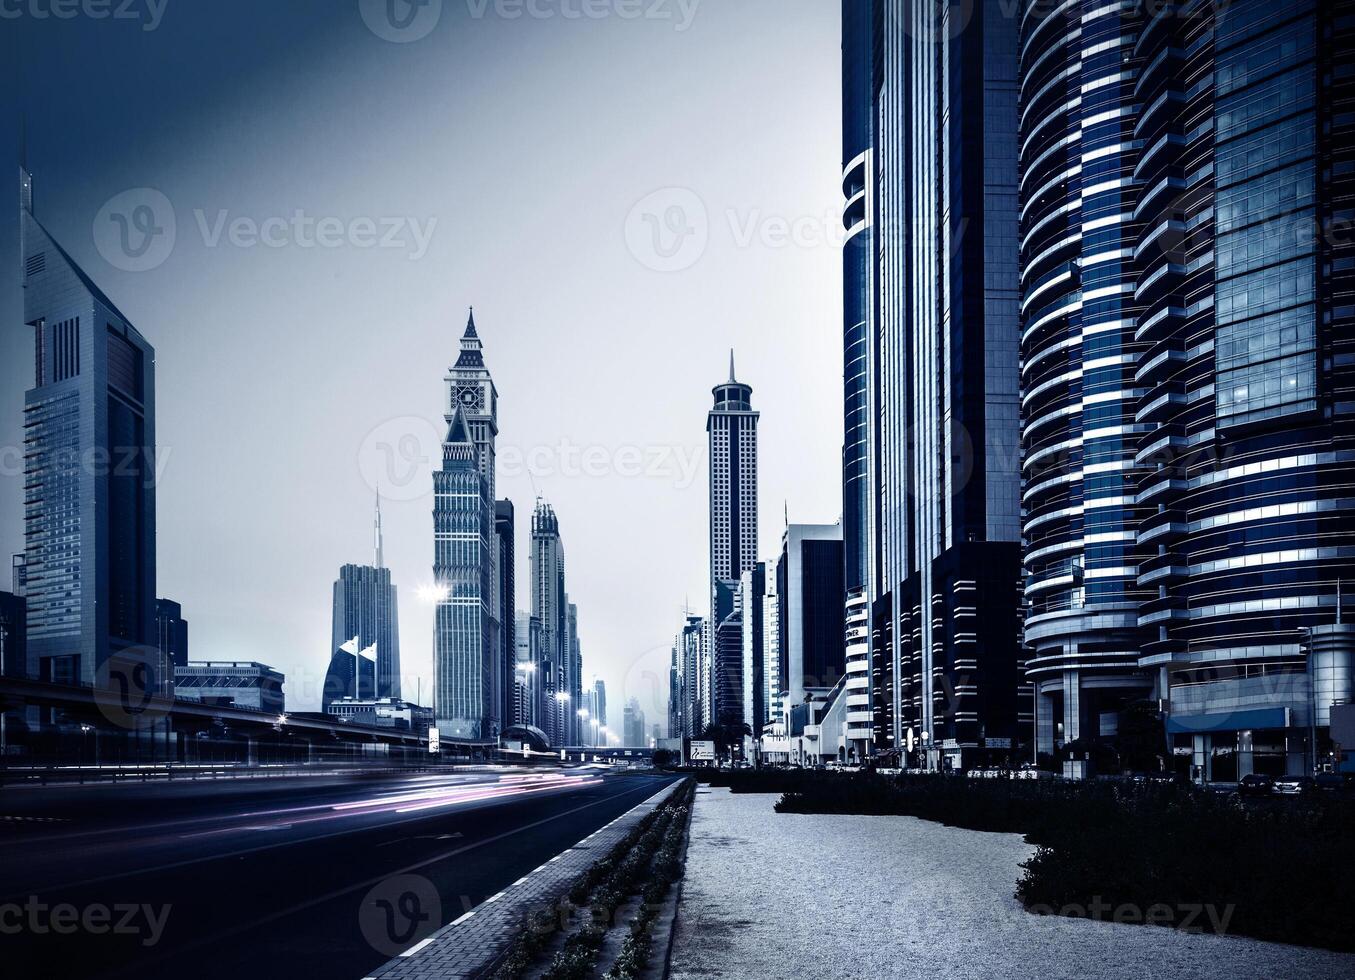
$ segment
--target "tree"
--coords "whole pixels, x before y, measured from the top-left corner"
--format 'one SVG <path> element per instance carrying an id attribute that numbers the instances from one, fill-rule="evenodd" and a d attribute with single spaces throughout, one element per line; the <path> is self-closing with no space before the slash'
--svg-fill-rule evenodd
<path id="1" fill-rule="evenodd" d="M 1134 772 L 1159 772 L 1162 768 L 1162 757 L 1165 752 L 1166 741 L 1164 726 L 1154 701 L 1137 701 L 1130 704 L 1121 712 L 1117 739 L 1124 769 Z"/>
<path id="2" fill-rule="evenodd" d="M 708 725 L 702 735 L 702 740 L 715 742 L 717 755 L 724 756 L 729 755 L 731 747 L 736 744 L 740 744 L 743 737 L 751 737 L 751 728 L 746 723 L 740 722 L 734 723 L 717 723 Z"/>
<path id="3" fill-rule="evenodd" d="M 652 756 L 652 760 L 655 766 L 661 768 L 667 768 L 673 763 L 673 755 L 670 750 L 661 748 L 654 751 Z"/>

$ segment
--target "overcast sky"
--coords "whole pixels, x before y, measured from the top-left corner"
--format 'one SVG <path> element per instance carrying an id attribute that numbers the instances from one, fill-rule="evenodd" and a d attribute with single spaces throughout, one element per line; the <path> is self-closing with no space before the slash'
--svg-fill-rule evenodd
<path id="1" fill-rule="evenodd" d="M 46 17 L 47 2 L 8 5 L 4 115 L 12 133 L 23 102 L 40 218 L 157 349 L 158 593 L 183 602 L 194 659 L 256 659 L 285 671 L 290 708 L 315 710 L 329 650 L 331 584 L 343 562 L 369 562 L 374 482 L 385 489 L 386 557 L 399 588 L 406 696 L 430 692 L 432 612 L 414 597 L 431 578 L 431 479 L 424 457 L 435 454 L 444 379 L 471 304 L 501 398 L 498 490 L 517 504 L 518 607 L 528 608 L 529 518 L 537 494 L 560 515 L 571 598 L 578 603 L 585 672 L 605 679 L 616 727 L 625 697 L 638 696 L 651 722 L 664 722 L 667 656 L 686 598 L 701 612 L 708 581 L 705 415 L 732 348 L 761 413 L 761 544 L 767 556 L 778 546 L 785 501 L 794 522 L 840 519 L 841 376 L 838 3 L 830 0 L 449 0 L 414 9 L 380 0 L 130 0 L 130 18 Z M 0 209 L 0 451 L 0 553 L 22 551 L 21 409 L 32 368 L 31 333 L 22 326 L 14 208 Z"/>

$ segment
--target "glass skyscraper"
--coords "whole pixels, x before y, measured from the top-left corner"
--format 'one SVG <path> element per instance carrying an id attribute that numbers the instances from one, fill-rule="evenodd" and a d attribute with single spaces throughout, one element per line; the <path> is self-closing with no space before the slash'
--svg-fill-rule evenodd
<path id="1" fill-rule="evenodd" d="M 25 567 L 27 575 L 27 673 L 34 678 L 68 684 L 132 687 L 133 696 L 156 691 L 161 679 L 154 676 L 160 661 L 156 628 L 154 349 L 35 218 L 31 176 L 20 168 L 20 243 L 25 322 L 34 335 L 34 386 L 25 394 Z"/>
<path id="2" fill-rule="evenodd" d="M 843 536 L 847 578 L 846 725 L 852 752 L 909 756 L 913 765 L 970 765 L 994 749 L 1005 755 L 1021 736 L 1021 686 L 1017 194 L 1017 25 L 999 0 L 959 5 L 847 0 L 843 6 L 844 147 L 847 425 Z M 864 527 L 867 571 L 854 581 L 853 535 Z M 869 480 L 865 503 L 858 504 L 860 465 Z M 852 422 L 865 407 L 865 425 Z"/>
<path id="3" fill-rule="evenodd" d="M 1253 771 L 1301 773 L 1321 756 L 1330 703 L 1350 696 L 1350 633 L 1337 625 L 1340 582 L 1355 573 L 1355 525 L 1348 491 L 1355 468 L 1355 248 L 1348 230 L 1355 219 L 1355 95 L 1351 3 L 1237 1 L 1230 4 L 1027 4 L 1021 16 L 1021 202 L 1023 482 L 1027 618 L 1042 753 L 1076 742 L 1115 741 L 1119 712 L 1130 700 L 1154 696 L 1164 711 L 1173 757 L 1200 779 L 1231 780 Z M 1074 755 L 1064 769 L 1078 775 L 1086 766 Z M 1307 744 L 1310 721 L 1318 728 L 1319 746 Z"/>

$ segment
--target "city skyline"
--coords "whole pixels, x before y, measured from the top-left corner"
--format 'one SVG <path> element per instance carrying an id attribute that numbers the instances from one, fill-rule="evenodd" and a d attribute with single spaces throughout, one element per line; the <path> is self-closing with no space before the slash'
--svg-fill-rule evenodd
<path id="1" fill-rule="evenodd" d="M 778 422 L 762 433 L 764 452 L 806 443 L 836 453 L 834 342 L 821 331 L 836 310 L 837 250 L 829 235 L 838 182 L 831 146 L 769 184 L 711 172 L 708 152 L 670 152 L 673 134 L 735 133 L 745 113 L 723 103 L 721 83 L 664 125 L 634 130 L 618 147 L 627 160 L 662 155 L 660 169 L 607 186 L 590 183 L 591 199 L 565 211 L 532 196 L 513 235 L 495 233 L 496 213 L 455 188 L 492 184 L 491 173 L 523 185 L 526 171 L 502 155 L 523 125 L 546 126 L 535 156 L 559 172 L 568 172 L 578 143 L 549 118 L 584 119 L 569 92 L 540 92 L 510 124 L 487 115 L 440 78 L 447 58 L 494 81 L 514 54 L 575 33 L 573 23 L 471 21 L 449 7 L 439 32 L 418 45 L 397 46 L 372 37 L 354 10 L 346 20 L 317 5 L 256 5 L 248 11 L 173 10 L 147 38 L 83 22 L 16 25 L 31 46 L 15 63 L 28 66 L 28 140 L 43 210 L 58 235 L 157 348 L 161 459 L 159 578 L 194 622 L 195 657 L 261 659 L 285 671 L 295 703 L 317 706 L 330 639 L 329 584 L 340 565 L 367 562 L 371 494 L 382 483 L 388 567 L 405 600 L 400 611 L 404 697 L 432 690 L 431 626 L 413 595 L 429 582 L 424 547 L 437 442 L 437 392 L 409 381 L 428 363 L 450 363 L 469 304 L 497 330 L 495 370 L 505 400 L 498 494 L 528 511 L 539 493 L 571 527 L 595 527 L 596 544 L 573 541 L 570 597 L 581 607 L 580 640 L 589 665 L 618 693 L 629 688 L 655 717 L 654 662 L 666 676 L 666 638 L 681 619 L 680 596 L 703 592 L 704 567 L 674 562 L 655 577 L 623 552 L 624 534 L 602 516 L 625 508 L 659 517 L 656 545 L 676 551 L 689 533 L 704 534 L 704 442 L 699 428 L 708 390 L 734 344 L 764 408 L 778 408 Z M 448 133 L 426 148 L 446 166 L 384 153 L 383 169 L 351 168 L 352 147 L 409 146 L 416 119 L 385 112 L 376 132 L 336 119 L 333 98 L 323 97 L 325 120 L 350 150 L 317 131 L 291 166 L 267 148 L 298 121 L 273 105 L 246 103 L 219 80 L 241 70 L 206 58 L 193 79 L 165 84 L 174 67 L 154 57 L 189 29 L 231 34 L 250 18 L 269 40 L 250 67 L 265 77 L 341 50 L 358 77 L 345 93 L 365 91 L 386 75 L 407 90 L 446 92 Z M 786 108 L 759 124 L 764 168 L 787 156 L 807 110 L 835 127 L 836 10 L 806 3 L 797 27 L 774 26 L 766 50 L 731 71 Z M 300 207 L 306 214 L 441 219 L 420 261 L 399 250 L 236 248 L 224 234 L 215 248 L 203 244 L 198 219 L 288 217 Z M 681 75 L 704 74 L 702 47 L 745 33 L 776 5 L 702 9 L 684 34 L 667 25 L 617 20 L 594 23 L 578 39 L 597 54 L 598 91 L 614 73 L 656 58 Z M 132 63 L 151 98 L 113 116 L 150 154 L 112 148 L 97 164 L 69 155 L 58 115 L 94 138 L 112 123 L 38 83 L 34 64 L 67 62 L 95 88 L 116 62 Z M 680 275 L 650 269 L 627 248 L 626 217 L 637 204 L 666 187 L 690 188 L 708 209 L 711 235 L 705 256 Z M 179 242 L 163 266 L 128 272 L 104 258 L 90 232 L 104 201 L 137 186 L 161 189 L 176 209 Z M 763 496 L 818 517 L 837 518 L 836 481 L 828 472 L 809 482 L 776 460 L 763 467 Z M 544 267 L 550 300 L 511 287 L 514 262 L 543 260 L 568 229 L 587 229 L 593 273 Z M 19 480 L 0 480 L 0 549 L 22 552 Z M 412 433 L 428 459 L 417 482 L 398 466 L 389 487 L 378 442 L 397 448 Z M 616 412 L 584 380 L 602 352 L 621 367 L 610 386 L 638 411 Z M 2 341 L 8 394 L 21 382 L 31 337 L 9 330 Z M 821 245 L 762 244 L 768 222 L 812 222 Z M 233 401 L 226 378 L 258 375 L 271 393 L 262 402 L 204 411 Z M 645 346 L 663 335 L 688 338 L 656 384 Z M 353 361 L 324 353 L 314 380 L 293 367 L 320 352 L 333 328 L 349 340 Z M 303 499 L 328 535 L 303 547 L 289 514 Z M 223 163 L 210 165 L 159 134 L 179 124 Z M 561 378 L 559 411 L 537 411 L 530 394 Z M 14 402 L 5 410 L 0 445 L 21 444 Z M 667 299 L 636 333 L 634 312 L 649 294 Z M 786 380 L 807 370 L 820 374 L 810 399 Z M 221 126 L 244 124 L 257 139 L 223 144 Z M 786 58 L 810 59 L 794 77 L 772 82 Z M 515 564 L 527 568 L 529 549 L 520 513 Z M 709 284 L 707 297 L 695 298 L 681 284 L 692 275 Z M 250 344 L 277 352 L 266 364 L 241 356 Z M 206 576 L 192 559 L 213 552 L 220 571 Z M 233 438 L 255 432 L 253 452 L 241 457 Z M 18 267 L 14 244 L 0 243 L 4 268 Z M 802 47 L 811 23 L 821 24 L 817 51 Z M 619 573 L 636 586 L 623 602 L 613 586 Z M 389 289 L 351 288 L 374 275 L 390 281 Z M 249 481 L 220 483 L 220 472 L 254 472 Z M 783 325 L 774 339 L 760 327 L 764 313 Z M 526 228 L 542 241 L 516 258 Z M 331 176 L 304 184 L 287 176 L 301 171 Z M 233 279 L 250 286 L 227 297 L 219 284 Z M 18 132 L 17 108 L 11 101 L 3 124 Z M 619 299 L 609 310 L 597 307 L 600 289 Z M 301 38 L 299 49 L 272 43 L 274 37 Z M 776 529 L 763 533 L 762 552 L 774 548 Z M 0 306 L 19 295 L 0 284 Z M 125 46 L 148 44 L 144 58 Z M 13 218 L 0 215 L 0 239 Z"/>

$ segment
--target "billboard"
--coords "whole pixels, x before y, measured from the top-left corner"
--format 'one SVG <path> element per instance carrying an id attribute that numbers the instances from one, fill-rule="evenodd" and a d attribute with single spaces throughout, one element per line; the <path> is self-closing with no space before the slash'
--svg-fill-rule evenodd
<path id="1" fill-rule="evenodd" d="M 716 757 L 715 750 L 715 742 L 707 740 L 703 741 L 693 740 L 690 743 L 689 759 L 694 762 L 703 761 L 714 761 Z"/>
<path id="2" fill-rule="evenodd" d="M 438 728 L 434 726 L 428 729 L 428 750 L 430 754 L 440 754 L 440 733 Z"/>

